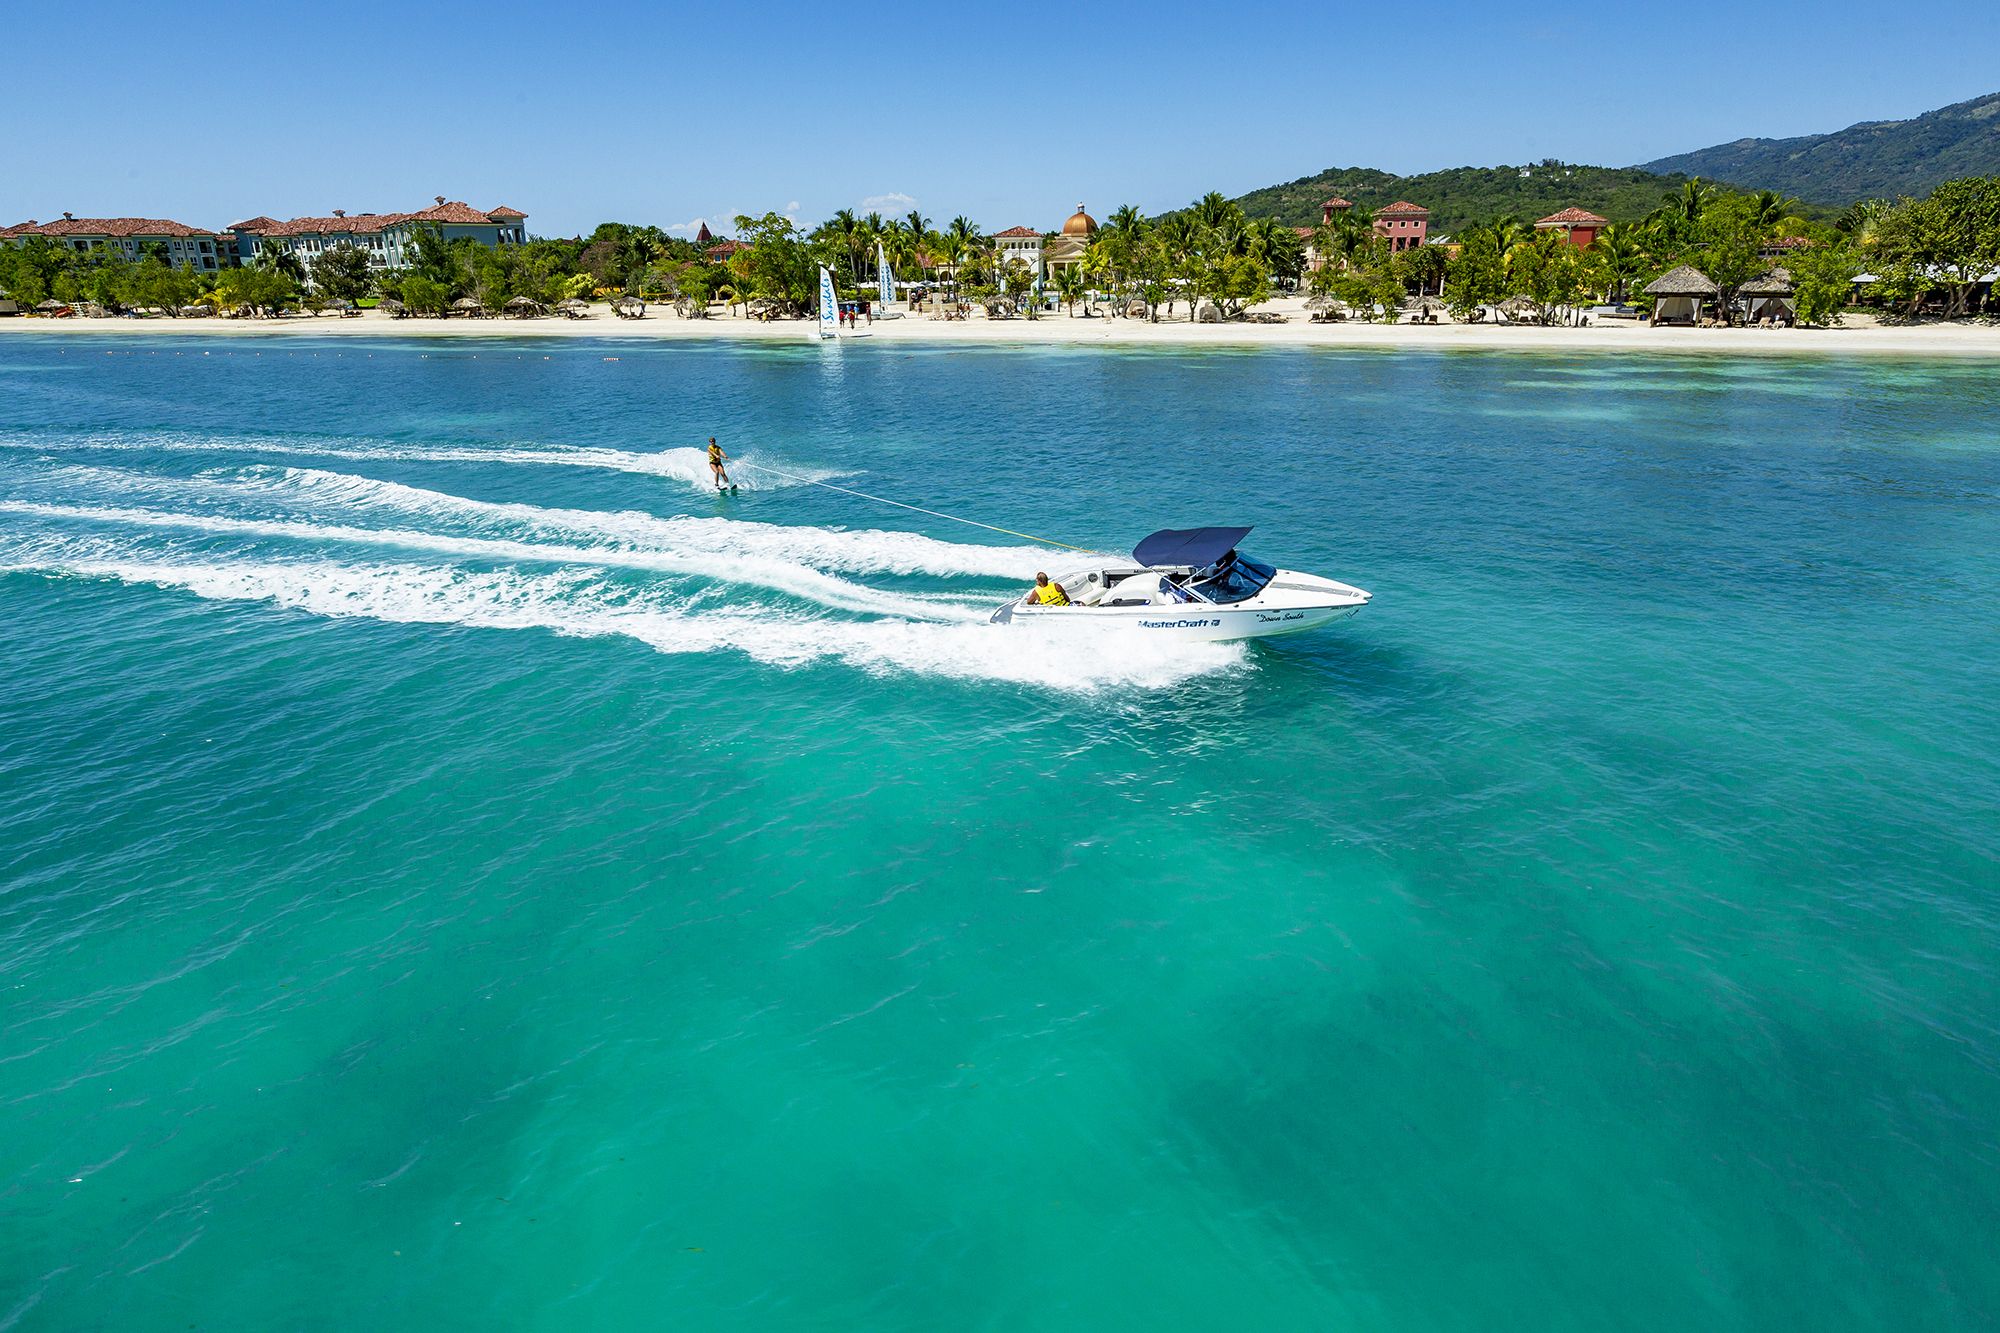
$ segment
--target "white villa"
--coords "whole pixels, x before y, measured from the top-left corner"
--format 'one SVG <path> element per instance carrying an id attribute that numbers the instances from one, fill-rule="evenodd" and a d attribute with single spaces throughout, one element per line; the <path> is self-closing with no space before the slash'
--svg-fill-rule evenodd
<path id="1" fill-rule="evenodd" d="M 1038 279 L 1043 275 L 1043 236 L 1038 230 L 1024 226 L 1015 226 L 992 236 L 996 254 L 996 268 L 1004 272 L 1015 260 L 1023 263 L 1031 276 Z"/>

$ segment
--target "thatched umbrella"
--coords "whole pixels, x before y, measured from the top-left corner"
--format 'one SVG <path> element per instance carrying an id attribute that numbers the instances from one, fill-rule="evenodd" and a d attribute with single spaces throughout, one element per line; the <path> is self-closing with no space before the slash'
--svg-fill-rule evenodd
<path id="1" fill-rule="evenodd" d="M 613 304 L 614 313 L 622 318 L 635 319 L 644 317 L 646 307 L 644 301 L 635 296 L 627 294 L 618 298 Z"/>
<path id="2" fill-rule="evenodd" d="M 456 299 L 452 304 L 452 309 L 457 312 L 470 315 L 480 313 L 483 309 L 482 304 L 474 298 L 468 296 Z"/>
<path id="3" fill-rule="evenodd" d="M 503 308 L 515 317 L 538 317 L 546 312 L 546 307 L 532 298 L 524 295 L 519 295 L 508 300 Z"/>
<path id="4" fill-rule="evenodd" d="M 569 298 L 558 303 L 556 309 L 569 318 L 581 318 L 588 311 L 589 303 L 578 298 Z"/>
<path id="5" fill-rule="evenodd" d="M 402 302 L 394 298 L 384 298 L 378 303 L 378 308 L 394 318 L 402 318 L 406 313 L 406 308 Z"/>
<path id="6" fill-rule="evenodd" d="M 35 307 L 36 310 L 45 312 L 63 309 L 63 304 L 51 298 L 38 303 Z"/>
<path id="7" fill-rule="evenodd" d="M 1669 270 L 1644 288 L 1644 294 L 1655 297 L 1652 324 L 1656 326 L 1662 323 L 1694 323 L 1698 321 L 1702 302 L 1715 300 L 1721 294 L 1717 285 L 1697 269 L 1685 264 Z"/>
<path id="8" fill-rule="evenodd" d="M 1743 284 L 1737 291 L 1746 301 L 1746 312 L 1749 318 L 1763 322 L 1792 323 L 1797 316 L 1793 302 L 1794 289 L 1789 271 L 1782 267 L 1776 268 Z"/>
<path id="9" fill-rule="evenodd" d="M 1332 308 L 1335 303 L 1335 298 L 1324 293 L 1318 293 L 1308 298 L 1305 304 L 1305 308 L 1310 311 L 1322 311 Z"/>
<path id="10" fill-rule="evenodd" d="M 1794 290 L 1788 270 L 1779 266 L 1768 273 L 1752 279 L 1738 288 L 1739 294 L 1746 296 L 1791 296 Z"/>

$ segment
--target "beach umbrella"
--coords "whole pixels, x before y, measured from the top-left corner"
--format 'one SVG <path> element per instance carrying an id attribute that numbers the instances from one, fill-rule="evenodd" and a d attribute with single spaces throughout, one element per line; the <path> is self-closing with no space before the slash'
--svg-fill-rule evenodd
<path id="1" fill-rule="evenodd" d="M 468 296 L 456 299 L 451 305 L 454 310 L 470 313 L 480 311 L 483 307 L 479 301 Z"/>
<path id="2" fill-rule="evenodd" d="M 39 311 L 51 311 L 63 308 L 63 304 L 53 299 L 47 299 L 37 304 L 35 308 Z"/>

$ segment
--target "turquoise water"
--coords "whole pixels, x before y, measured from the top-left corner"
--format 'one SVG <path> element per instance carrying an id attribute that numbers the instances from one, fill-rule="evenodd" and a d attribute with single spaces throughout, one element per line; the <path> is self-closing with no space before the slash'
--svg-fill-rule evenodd
<path id="1" fill-rule="evenodd" d="M 1999 643 L 2000 374 L 1976 364 L 1430 354 L 89 338 L 0 340 L 0 1328 L 1989 1329 L 2000 1303 Z M 1330 631 L 1250 647 L 1064 642 L 978 623 L 1048 557 L 1017 541 L 752 472 L 734 500 L 705 494 L 695 445 L 712 432 L 743 459 L 1102 549 L 1170 524 L 1255 522 L 1255 554 L 1372 589 L 1376 604 Z"/>

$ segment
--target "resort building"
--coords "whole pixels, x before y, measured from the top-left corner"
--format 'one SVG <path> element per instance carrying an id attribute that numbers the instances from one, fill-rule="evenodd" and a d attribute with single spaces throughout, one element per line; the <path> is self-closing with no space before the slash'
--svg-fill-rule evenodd
<path id="1" fill-rule="evenodd" d="M 504 206 L 485 212 L 437 195 L 435 205 L 419 212 L 386 214 L 333 212 L 332 216 L 295 218 L 284 222 L 261 216 L 232 224 L 228 229 L 234 238 L 236 262 L 253 265 L 268 249 L 288 252 L 297 257 L 309 272 L 323 253 L 344 244 L 368 254 L 372 268 L 393 272 L 409 266 L 411 245 L 421 230 L 434 229 L 447 241 L 467 237 L 493 249 L 525 242 L 525 213 Z"/>
<path id="2" fill-rule="evenodd" d="M 31 236 L 41 236 L 58 245 L 79 252 L 105 250 L 135 262 L 149 253 L 159 253 L 173 267 L 211 273 L 226 265 L 226 240 L 220 235 L 171 220 L 136 218 L 78 218 L 66 212 L 61 220 L 43 224 L 32 219 L 0 230 L 0 242 L 21 245 Z"/>
<path id="3" fill-rule="evenodd" d="M 1375 232 L 1388 240 L 1392 251 L 1401 251 L 1422 246 L 1425 242 L 1430 214 L 1427 208 L 1405 201 L 1398 201 L 1376 211 L 1373 224 Z"/>
<path id="4" fill-rule="evenodd" d="M 1600 231 L 1608 225 L 1608 220 L 1578 207 L 1571 207 L 1534 222 L 1535 230 L 1561 231 L 1576 248 L 1588 248 L 1595 240 Z"/>
<path id="5" fill-rule="evenodd" d="M 1318 228 L 1310 227 L 1296 227 L 1295 231 L 1305 243 L 1304 250 L 1304 263 L 1307 271 L 1318 271 L 1325 264 L 1325 257 L 1319 253 L 1317 242 Z M 1322 202 L 1321 227 L 1331 226 L 1337 214 L 1344 215 L 1352 209 L 1353 203 L 1345 198 L 1335 197 Z"/>
<path id="6" fill-rule="evenodd" d="M 1015 226 L 993 235 L 996 271 L 1005 272 L 1015 260 L 1022 263 L 1033 278 L 1040 279 L 1043 274 L 1043 236 L 1038 230 L 1024 226 Z"/>
<path id="7" fill-rule="evenodd" d="M 1051 274 L 1070 266 L 1081 264 L 1085 253 L 1098 230 L 1098 224 L 1085 210 L 1080 202 L 1076 211 L 1064 224 L 1059 234 L 1048 243 L 1043 252 L 1044 263 Z"/>
<path id="8" fill-rule="evenodd" d="M 711 262 L 725 264 L 738 253 L 752 248 L 748 243 L 734 239 L 726 239 L 708 248 L 707 253 Z"/>

